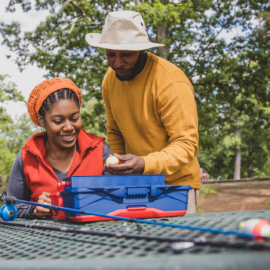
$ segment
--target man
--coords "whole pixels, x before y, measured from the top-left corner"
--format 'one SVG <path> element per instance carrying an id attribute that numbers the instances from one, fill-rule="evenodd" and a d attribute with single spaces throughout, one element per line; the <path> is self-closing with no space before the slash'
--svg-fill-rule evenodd
<path id="1" fill-rule="evenodd" d="M 163 46 L 163 44 L 151 43 L 146 32 L 145 25 L 140 13 L 129 11 L 109 12 L 106 18 L 102 34 L 92 33 L 86 35 L 86 40 L 90 46 L 104 48 L 110 67 L 105 75 L 102 87 L 102 91 L 107 117 L 106 127 L 108 143 L 112 150 L 123 163 L 119 165 L 106 165 L 106 170 L 112 174 L 164 174 L 166 183 L 172 185 L 190 185 L 193 189 L 189 192 L 188 213 L 195 213 L 200 185 L 200 168 L 196 156 L 198 152 L 198 120 L 193 88 L 190 82 L 183 72 L 171 63 L 144 50 L 151 48 Z"/>

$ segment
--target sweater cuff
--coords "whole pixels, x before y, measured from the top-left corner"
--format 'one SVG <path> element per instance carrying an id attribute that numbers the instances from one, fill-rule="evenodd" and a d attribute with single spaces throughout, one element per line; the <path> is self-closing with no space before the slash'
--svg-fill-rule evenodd
<path id="1" fill-rule="evenodd" d="M 156 158 L 154 156 L 150 155 L 146 156 L 142 156 L 143 160 L 144 158 L 145 166 L 143 174 L 156 174 L 156 166 L 157 168 Z"/>

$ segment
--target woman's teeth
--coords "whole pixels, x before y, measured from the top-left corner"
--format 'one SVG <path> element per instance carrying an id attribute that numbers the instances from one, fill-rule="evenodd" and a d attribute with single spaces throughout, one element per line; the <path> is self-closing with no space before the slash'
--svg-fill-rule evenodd
<path id="1" fill-rule="evenodd" d="M 75 134 L 71 135 L 69 135 L 61 136 L 61 137 L 64 141 L 71 142 L 74 140 L 75 136 Z"/>
<path id="2" fill-rule="evenodd" d="M 68 139 L 72 138 L 74 135 L 71 135 L 67 136 L 62 136 L 63 138 Z"/>

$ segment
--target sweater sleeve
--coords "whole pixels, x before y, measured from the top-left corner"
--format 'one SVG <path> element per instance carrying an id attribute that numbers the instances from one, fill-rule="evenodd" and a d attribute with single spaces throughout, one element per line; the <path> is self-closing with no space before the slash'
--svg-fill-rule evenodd
<path id="1" fill-rule="evenodd" d="M 22 158 L 22 151 L 20 151 L 15 160 L 13 164 L 10 176 L 8 191 L 8 196 L 14 196 L 18 199 L 23 200 L 30 201 L 31 197 L 31 192 L 27 186 L 24 174 Z M 19 203 L 20 204 L 16 204 L 16 206 L 18 210 L 18 218 L 38 218 L 35 216 L 30 214 L 33 209 L 31 208 L 34 208 L 30 205 Z"/>
<path id="2" fill-rule="evenodd" d="M 106 130 L 107 128 L 107 140 L 110 147 L 114 154 L 115 153 L 121 155 L 125 154 L 125 142 L 122 134 L 119 128 L 114 119 L 111 109 L 110 103 L 106 91 L 105 83 L 103 82 L 102 90 L 102 94 L 105 105 L 105 109 L 107 117 Z M 106 76 L 105 75 L 104 81 L 106 80 Z"/>
<path id="3" fill-rule="evenodd" d="M 196 104 L 195 102 L 193 89 L 187 84 L 183 82 L 177 82 L 170 85 L 157 96 L 157 110 L 168 136 L 168 145 L 160 151 L 150 153 L 146 156 L 141 157 L 145 160 L 145 167 L 144 174 L 165 174 L 165 176 L 170 176 L 187 164 L 191 162 L 197 155 L 199 148 L 198 144 L 199 140 L 198 131 L 198 121 Z"/>

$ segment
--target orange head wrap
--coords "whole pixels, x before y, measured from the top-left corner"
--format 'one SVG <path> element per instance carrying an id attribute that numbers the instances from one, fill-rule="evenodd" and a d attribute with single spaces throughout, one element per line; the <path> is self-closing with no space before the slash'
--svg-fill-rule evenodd
<path id="1" fill-rule="evenodd" d="M 66 79 L 54 78 L 52 79 L 43 81 L 43 82 L 35 87 L 30 94 L 27 104 L 28 113 L 29 113 L 32 120 L 36 125 L 40 126 L 40 125 L 37 119 L 37 115 L 44 101 L 50 94 L 58 90 L 63 88 L 67 88 L 71 90 L 76 93 L 77 96 L 79 101 L 79 106 L 81 106 L 82 100 L 82 96 L 80 91 L 76 85 L 69 79 Z"/>

